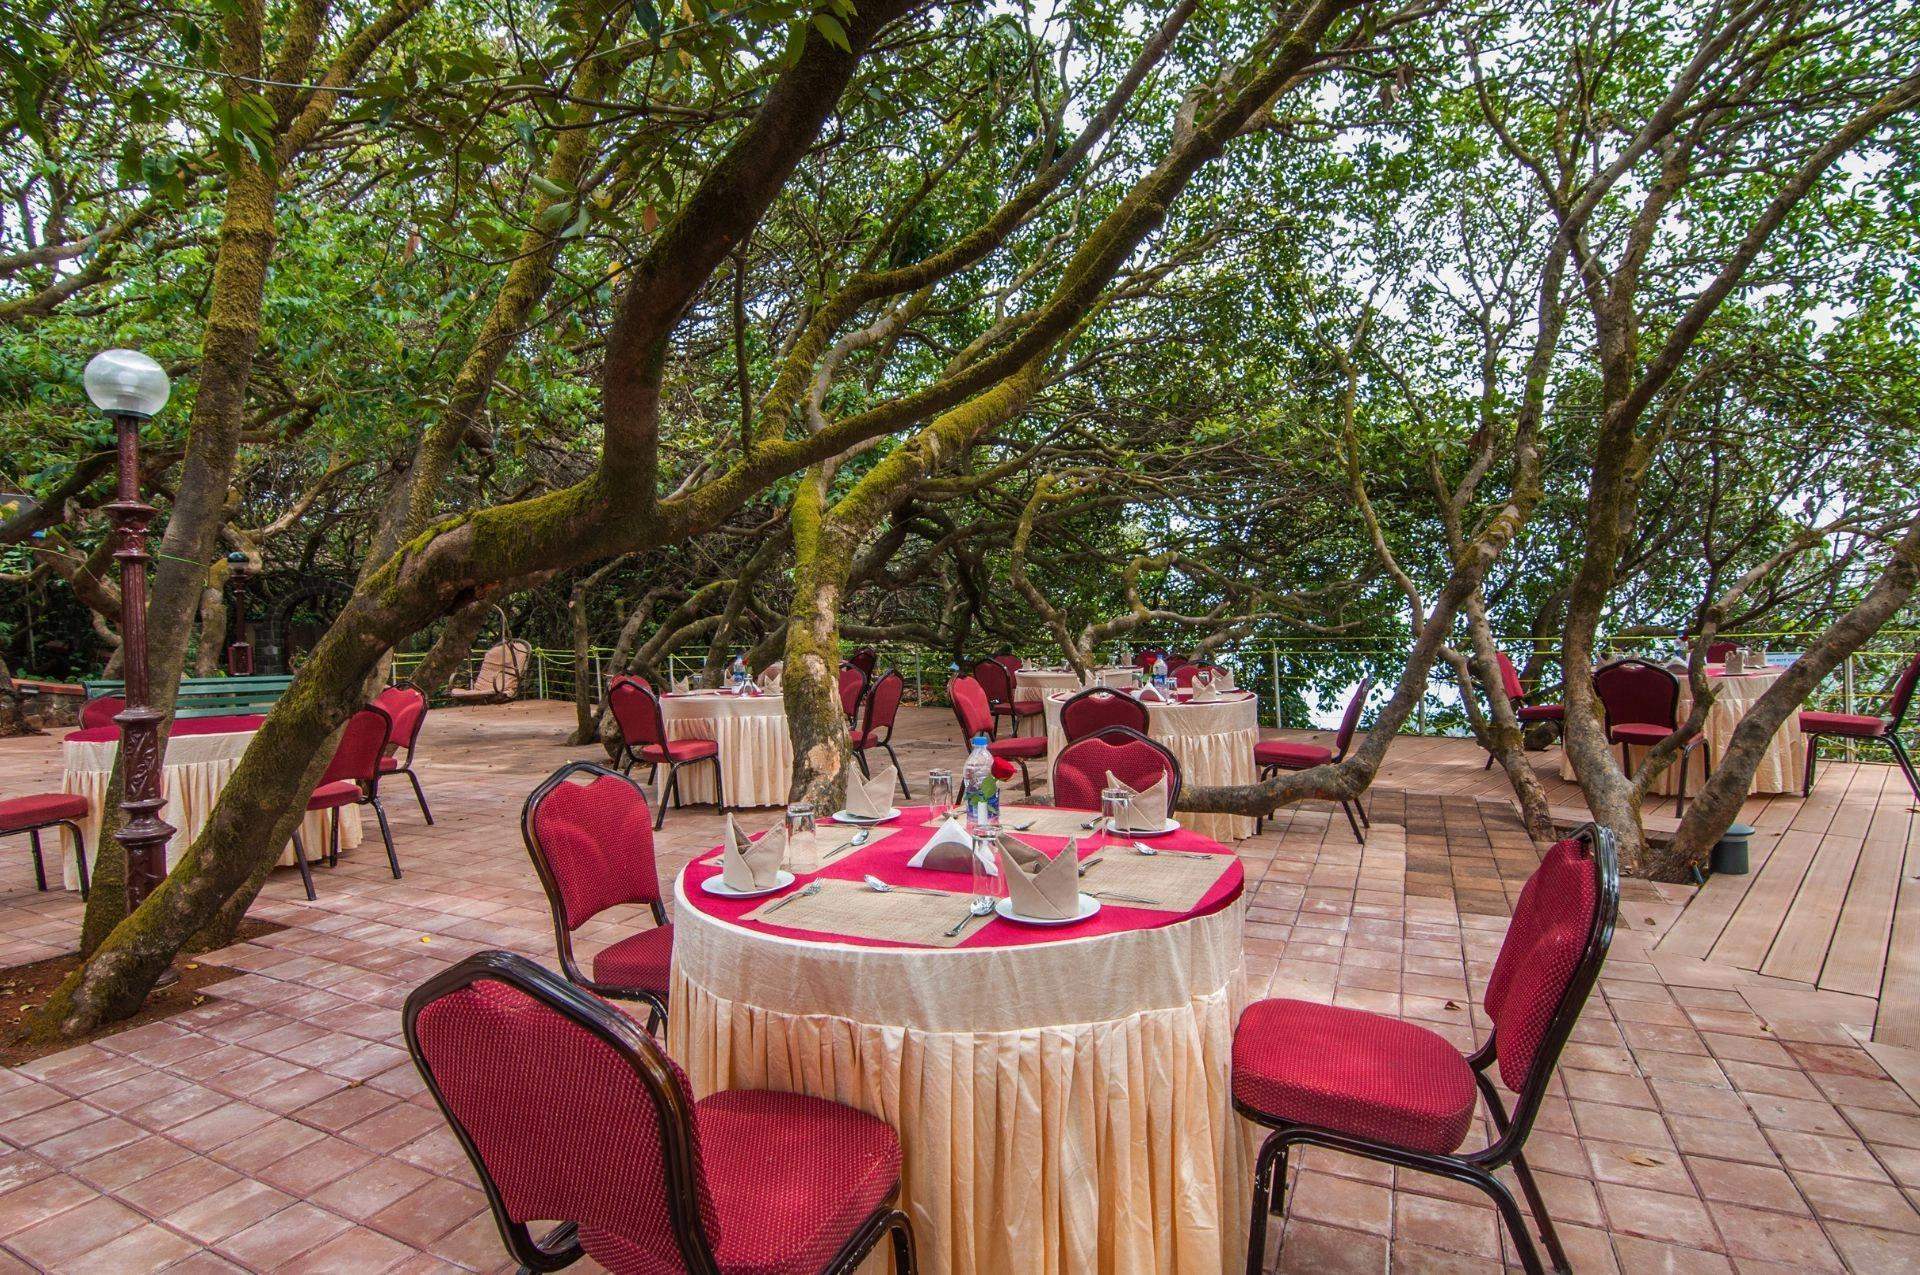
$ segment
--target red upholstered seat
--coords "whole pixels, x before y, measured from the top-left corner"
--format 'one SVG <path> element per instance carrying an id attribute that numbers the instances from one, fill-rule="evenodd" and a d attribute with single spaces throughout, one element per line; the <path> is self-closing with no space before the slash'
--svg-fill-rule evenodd
<path id="1" fill-rule="evenodd" d="M 1564 704 L 1545 704 L 1543 705 L 1525 705 L 1517 708 L 1517 719 L 1521 722 L 1530 722 L 1545 721 L 1560 722 L 1565 720 Z"/>
<path id="2" fill-rule="evenodd" d="M 664 745 L 654 744 L 645 745 L 638 750 L 640 760 L 652 763 L 685 762 L 717 756 L 719 746 L 715 740 L 702 738 L 684 738 L 666 741 Z"/>
<path id="3" fill-rule="evenodd" d="M 1022 717 L 1042 715 L 1044 709 L 1041 703 L 1034 701 L 1016 701 L 1012 703 L 993 704 L 992 712 L 997 716 Z"/>
<path id="4" fill-rule="evenodd" d="M 1444 1037 L 1412 1023 L 1357 1010 L 1284 998 L 1253 1003 L 1238 1022 L 1233 1047 L 1233 1093 L 1236 1101 L 1277 1121 L 1303 1124 L 1432 1153 L 1448 1153 L 1460 1148 L 1470 1127 L 1475 1103 L 1475 1084 L 1469 1063 Z"/>
<path id="5" fill-rule="evenodd" d="M 354 780 L 343 779 L 324 784 L 314 790 L 307 807 L 309 811 L 325 810 L 357 803 L 361 797 L 361 789 Z"/>
<path id="6" fill-rule="evenodd" d="M 0 800 L 0 832 L 21 831 L 61 820 L 82 820 L 88 815 L 90 808 L 86 797 L 61 793 L 49 793 L 17 797 Z"/>
<path id="7" fill-rule="evenodd" d="M 1304 769 L 1334 761 L 1337 757 L 1333 749 L 1317 745 L 1278 740 L 1256 742 L 1254 753 L 1257 766 L 1276 766 L 1286 769 Z"/>
<path id="8" fill-rule="evenodd" d="M 605 948 L 592 959 L 594 983 L 615 987 L 656 992 L 664 996 L 668 989 L 672 949 L 673 928 L 669 923 L 642 930 Z"/>
<path id="9" fill-rule="evenodd" d="M 1045 757 L 1047 750 L 1047 739 L 1043 736 L 1028 736 L 989 741 L 988 747 L 993 756 L 1011 759 L 1032 758 Z"/>
<path id="10" fill-rule="evenodd" d="M 386 754 L 379 759 L 379 768 L 382 773 L 388 773 L 398 771 L 404 764 L 403 759 L 395 754 Z"/>
<path id="11" fill-rule="evenodd" d="M 771 1275 L 810 1275 L 824 1269 L 852 1233 L 894 1193 L 900 1176 L 901 1150 L 894 1129 L 875 1117 L 837 1103 L 801 1094 L 760 1090 L 720 1091 L 694 1104 L 700 1151 L 712 1202 L 715 1255 L 721 1271 Z M 625 1246 L 619 1239 L 582 1232 L 588 1253 L 613 1270 L 654 1268 L 622 1266 Z"/>
<path id="12" fill-rule="evenodd" d="M 1655 723 L 1623 722 L 1611 726 L 1609 738 L 1613 742 L 1622 742 L 1635 745 L 1654 745 L 1674 733 L 1674 727 Z"/>
<path id="13" fill-rule="evenodd" d="M 1880 717 L 1817 711 L 1801 711 L 1798 716 L 1801 731 L 1812 734 L 1825 734 L 1876 739 L 1887 733 L 1888 721 Z"/>

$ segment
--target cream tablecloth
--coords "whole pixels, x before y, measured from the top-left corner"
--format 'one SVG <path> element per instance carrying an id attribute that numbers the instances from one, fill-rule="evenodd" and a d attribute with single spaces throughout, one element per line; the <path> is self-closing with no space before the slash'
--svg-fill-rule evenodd
<path id="1" fill-rule="evenodd" d="M 1071 668 L 1055 670 L 1023 668 L 1015 671 L 1015 701 L 1038 702 L 1051 693 L 1076 691 L 1090 684 L 1125 688 L 1134 685 L 1139 671 L 1131 666 L 1108 666 L 1090 669 L 1090 680 L 1084 681 Z"/>
<path id="2" fill-rule="evenodd" d="M 1251 784 L 1258 776 L 1252 753 L 1259 736 L 1257 697 L 1251 692 L 1231 692 L 1220 701 L 1198 704 L 1182 702 L 1148 705 L 1150 737 L 1168 747 L 1180 764 L 1184 786 L 1217 786 Z M 1179 821 L 1203 835 L 1222 841 L 1243 839 L 1254 834 L 1255 820 L 1241 816 L 1178 812 Z M 1060 723 L 1060 710 L 1068 695 L 1055 693 L 1044 700 L 1050 759 L 1057 759 L 1066 742 Z"/>
<path id="3" fill-rule="evenodd" d="M 168 802 L 159 815 L 177 829 L 166 848 L 169 869 L 201 830 L 255 732 L 248 731 L 170 736 L 162 772 L 163 792 Z M 85 837 L 90 871 L 98 846 L 101 821 L 118 739 L 65 742 L 63 791 L 87 797 L 91 811 L 81 824 Z M 323 812 L 307 814 L 300 828 L 310 864 L 317 861 L 329 843 L 330 814 Z M 363 838 L 358 807 L 344 807 L 341 812 L 341 849 L 357 847 Z M 65 887 L 77 891 L 79 882 L 67 833 L 61 832 Z M 281 855 L 280 866 L 294 866 L 294 853 L 290 842 Z"/>
<path id="4" fill-rule="evenodd" d="M 1708 675 L 1718 694 L 1703 723 L 1702 737 L 1715 762 L 1723 755 L 1737 726 L 1753 703 L 1785 672 L 1777 669 L 1766 672 L 1733 676 Z M 1797 715 L 1791 715 L 1774 736 L 1755 771 L 1749 791 L 1754 794 L 1799 794 L 1804 773 L 1807 741 L 1798 724 Z M 1698 745 L 1690 754 L 1687 792 L 1697 795 L 1707 778 L 1707 755 Z M 1651 791 L 1666 795 L 1677 795 L 1682 763 L 1676 760 L 1656 780 Z M 1682 677 L 1676 720 L 1684 721 L 1692 708 L 1691 692 L 1686 677 Z M 1562 776 L 1568 780 L 1575 778 L 1571 759 L 1562 751 Z M 1628 754 L 1634 766 L 1640 764 L 1645 750 L 1633 747 Z"/>
<path id="5" fill-rule="evenodd" d="M 1220 1274 L 1242 1267 L 1250 1196 L 1252 1131 L 1230 1108 L 1231 1033 L 1246 999 L 1240 947 L 1244 901 L 1165 927 L 1029 946 L 951 949 L 879 948 L 767 935 L 706 915 L 688 903 L 684 874 L 677 884 L 669 1046 L 699 1095 L 737 1086 L 796 1091 L 844 1102 L 885 1120 L 901 1132 L 904 1152 L 902 1207 L 913 1220 L 921 1269 L 934 1275 Z M 876 1254 L 862 1271 L 885 1271 L 888 1258 Z"/>
<path id="6" fill-rule="evenodd" d="M 661 700 L 663 719 L 669 738 L 711 738 L 719 742 L 719 760 L 727 805 L 737 807 L 785 805 L 792 785 L 792 755 L 783 699 L 781 695 L 743 696 L 710 692 L 666 694 Z M 703 762 L 681 768 L 679 780 L 683 800 L 695 804 L 714 801 L 713 767 Z"/>

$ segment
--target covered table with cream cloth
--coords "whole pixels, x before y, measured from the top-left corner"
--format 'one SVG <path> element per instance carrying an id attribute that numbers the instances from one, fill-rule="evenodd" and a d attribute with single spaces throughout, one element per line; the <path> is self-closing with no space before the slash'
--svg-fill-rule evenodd
<path id="1" fill-rule="evenodd" d="M 1751 706 L 1785 671 L 1779 667 L 1727 676 L 1720 665 L 1708 665 L 1707 673 L 1718 694 L 1707 714 L 1700 733 L 1706 748 L 1696 746 L 1688 756 L 1687 790 L 1691 794 L 1700 792 L 1708 775 L 1708 749 L 1716 764 L 1730 743 L 1734 730 Z M 1748 792 L 1755 794 L 1799 794 L 1803 780 L 1807 741 L 1799 726 L 1797 714 L 1790 714 L 1771 740 L 1756 769 Z M 1652 784 L 1654 794 L 1677 795 L 1682 762 L 1676 758 Z M 1676 720 L 1684 722 L 1693 707 L 1687 676 L 1681 676 Z M 1575 779 L 1571 758 L 1562 750 L 1562 776 L 1568 780 Z M 1636 766 L 1644 758 L 1644 750 L 1636 747 L 1628 753 Z"/>
<path id="2" fill-rule="evenodd" d="M 746 696 L 712 690 L 664 694 L 660 701 L 663 722 L 669 739 L 700 738 L 716 740 L 727 805 L 743 807 L 785 805 L 792 784 L 792 756 L 783 697 L 777 694 Z M 683 800 L 696 804 L 714 802 L 713 769 L 704 763 L 683 766 L 678 779 Z"/>
<path id="3" fill-rule="evenodd" d="M 170 732 L 162 773 L 162 790 L 167 802 L 158 815 L 177 830 L 166 847 L 169 869 L 200 832 L 263 719 L 256 715 L 180 719 Z M 119 745 L 119 731 L 115 725 L 74 730 L 65 737 L 63 791 L 85 797 L 91 809 L 81 825 L 86 841 L 90 873 L 99 842 L 101 816 L 107 797 L 110 774 Z M 317 860 L 329 844 L 330 814 L 324 811 L 306 814 L 300 830 L 310 862 Z M 341 849 L 359 846 L 362 834 L 358 807 L 341 808 Z M 66 889 L 78 890 L 79 881 L 66 831 L 62 831 Z M 283 850 L 280 866 L 292 866 L 295 861 L 291 843 Z"/>
<path id="4" fill-rule="evenodd" d="M 1183 830 L 1178 844 L 1229 858 L 1214 888 L 1188 913 L 1149 912 L 1111 903 L 1089 920 L 1052 930 L 991 917 L 956 946 L 941 948 L 794 930 L 747 916 L 769 900 L 716 898 L 700 884 L 720 871 L 713 857 L 691 863 L 677 879 L 668 1045 L 700 1096 L 728 1088 L 768 1088 L 830 1098 L 875 1115 L 899 1131 L 905 1156 L 900 1205 L 912 1219 L 922 1271 L 941 1274 L 1226 1273 L 1243 1265 L 1254 1130 L 1231 1110 L 1232 1029 L 1245 1000 L 1241 950 L 1244 875 L 1225 847 Z M 830 859 L 820 875 L 851 889 L 870 871 L 889 881 L 955 891 L 937 911 L 964 917 L 968 877 L 905 866 L 931 834 L 922 808 L 908 811 L 889 836 Z M 869 895 L 878 910 L 922 895 Z M 877 1254 L 861 1270 L 885 1272 L 888 1258 Z M 1063 840 L 1032 835 L 1052 855 Z M 1103 851 L 1083 841 L 1083 858 Z M 788 892 L 807 889 L 807 873 Z"/>
<path id="5" fill-rule="evenodd" d="M 1251 784 L 1258 778 L 1252 752 L 1259 737 L 1257 696 L 1251 691 L 1230 691 L 1214 702 L 1194 703 L 1183 697 L 1168 703 L 1147 703 L 1150 737 L 1167 747 L 1180 764 L 1183 787 Z M 1244 816 L 1174 812 L 1181 823 L 1206 836 L 1222 840 L 1239 840 L 1253 835 L 1256 821 Z M 1057 693 L 1044 699 L 1050 760 L 1057 760 L 1066 743 L 1060 722 L 1061 707 L 1069 696 Z"/>
<path id="6" fill-rule="evenodd" d="M 1054 692 L 1074 692 L 1088 685 L 1100 685 L 1121 688 L 1132 687 L 1138 679 L 1139 671 L 1132 666 L 1107 666 L 1090 669 L 1088 678 L 1084 680 L 1071 669 L 1022 668 L 1014 672 L 1015 686 L 1014 697 L 1017 702 L 1038 702 Z"/>

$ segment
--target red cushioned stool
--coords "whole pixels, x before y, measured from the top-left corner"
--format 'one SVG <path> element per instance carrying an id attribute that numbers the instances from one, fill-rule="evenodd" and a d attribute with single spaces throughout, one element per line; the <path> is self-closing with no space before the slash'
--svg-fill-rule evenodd
<path id="1" fill-rule="evenodd" d="M 86 798 L 74 794 L 50 793 L 0 799 L 0 836 L 24 832 L 29 834 L 38 889 L 43 892 L 48 889 L 39 831 L 51 827 L 65 827 L 74 839 L 81 895 L 84 902 L 90 889 L 84 837 L 78 821 L 87 817 L 91 808 Z"/>
<path id="2" fill-rule="evenodd" d="M 650 1006 L 649 1031 L 665 1024 L 674 929 L 665 914 L 646 797 L 635 780 L 595 764 L 577 761 L 563 766 L 535 789 L 524 804 L 521 827 L 524 840 L 550 904 L 554 922 L 556 948 L 563 971 L 571 981 L 601 995 L 644 1002 Z M 654 926 L 612 944 L 593 957 L 591 977 L 580 971 L 571 943 L 572 932 L 611 907 L 645 903 L 653 916 Z"/>
<path id="3" fill-rule="evenodd" d="M 409 995 L 402 1020 L 408 1047 L 432 1095 L 476 1168 L 509 1254 L 526 1270 L 555 1271 L 587 1255 L 616 1273 L 687 1271 L 723 1275 L 807 1275 L 848 1272 L 890 1237 L 896 1272 L 912 1275 L 917 1269 L 910 1221 L 895 1205 L 900 1183 L 901 1147 L 887 1123 L 840 1103 L 795 1093 L 733 1089 L 694 1102 L 685 1074 L 649 1035 L 606 1003 L 519 955 L 483 951 L 428 981 Z M 537 1241 L 527 1227 L 538 1219 L 561 1224 Z"/>
<path id="4" fill-rule="evenodd" d="M 1538 1275 L 1544 1270 L 1516 1200 L 1494 1172 L 1511 1163 L 1557 1272 L 1571 1270 L 1522 1151 L 1562 1050 L 1597 978 L 1612 936 L 1619 895 L 1618 860 L 1610 833 L 1593 825 L 1549 849 L 1519 896 L 1483 1000 L 1492 1032 L 1471 1055 L 1462 1056 L 1447 1040 L 1424 1027 L 1364 1011 L 1289 1000 L 1264 1000 L 1249 1007 L 1236 1026 L 1232 1067 L 1232 1100 L 1239 1114 L 1271 1130 L 1257 1155 L 1247 1271 L 1261 1272 L 1267 1215 L 1283 1213 L 1288 1149 L 1295 1144 L 1323 1147 L 1449 1178 L 1478 1188 L 1494 1200 L 1526 1271 Z M 1498 1136 L 1480 1151 L 1460 1152 L 1473 1122 L 1476 1088 L 1485 1101 Z M 1512 1113 L 1505 1108 L 1488 1073 L 1496 1064 L 1501 1081 L 1516 1095 Z"/>

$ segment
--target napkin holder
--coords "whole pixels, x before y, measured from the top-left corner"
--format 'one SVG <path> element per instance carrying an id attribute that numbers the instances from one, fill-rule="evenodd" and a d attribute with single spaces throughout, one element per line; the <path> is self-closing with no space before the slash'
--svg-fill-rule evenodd
<path id="1" fill-rule="evenodd" d="M 958 819 L 946 819 L 931 838 L 909 860 L 907 867 L 938 871 L 971 874 L 973 861 L 977 859 L 988 873 L 998 875 L 997 857 L 979 852 L 974 841 Z"/>

